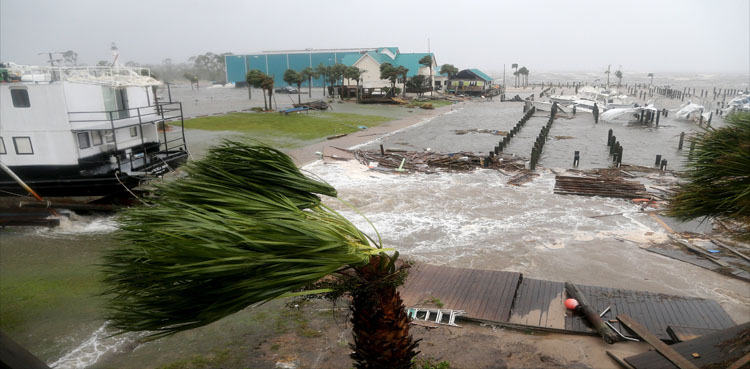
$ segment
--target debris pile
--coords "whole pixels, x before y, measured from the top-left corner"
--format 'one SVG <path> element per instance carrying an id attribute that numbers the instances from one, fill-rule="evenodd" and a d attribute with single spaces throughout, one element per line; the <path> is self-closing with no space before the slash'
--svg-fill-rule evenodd
<path id="1" fill-rule="evenodd" d="M 465 130 L 454 130 L 455 134 L 458 135 L 463 135 L 469 133 L 476 133 L 489 134 L 496 135 L 505 136 L 509 133 L 505 131 L 504 131 L 488 129 L 469 129 Z"/>
<path id="2" fill-rule="evenodd" d="M 447 153 L 437 153 L 425 151 L 386 150 L 381 152 L 362 150 L 356 150 L 352 152 L 358 161 L 374 170 L 389 172 L 420 172 L 427 173 L 471 171 L 478 168 L 519 171 L 524 169 L 524 164 L 522 160 L 511 156 L 494 157 L 490 158 L 467 152 Z"/>
<path id="3" fill-rule="evenodd" d="M 314 101 L 298 104 L 293 104 L 294 109 L 295 108 L 306 107 L 311 109 L 322 110 L 328 110 L 329 106 L 327 102 L 320 100 L 316 100 L 318 101 Z"/>

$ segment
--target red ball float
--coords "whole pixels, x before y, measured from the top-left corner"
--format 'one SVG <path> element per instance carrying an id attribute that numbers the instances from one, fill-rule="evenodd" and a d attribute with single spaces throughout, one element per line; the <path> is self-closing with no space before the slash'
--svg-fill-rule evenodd
<path id="1" fill-rule="evenodd" d="M 579 304 L 577 300 L 572 298 L 570 298 L 565 300 L 564 304 L 567 309 L 572 310 L 576 309 L 576 306 L 577 308 Z"/>

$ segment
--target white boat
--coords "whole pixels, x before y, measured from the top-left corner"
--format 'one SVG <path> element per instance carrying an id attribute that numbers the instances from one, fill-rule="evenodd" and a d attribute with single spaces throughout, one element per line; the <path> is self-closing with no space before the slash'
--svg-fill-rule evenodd
<path id="1" fill-rule="evenodd" d="M 3 63 L 0 67 L 3 81 L 0 85 L 0 160 L 41 196 L 86 196 L 109 195 L 137 185 L 143 179 L 158 176 L 184 163 L 187 157 L 187 150 L 183 133 L 167 135 L 165 121 L 182 122 L 182 105 L 178 102 L 161 102 L 156 100 L 153 87 L 162 83 L 150 77 L 149 69 L 122 67 L 38 67 Z M 0 171 L 0 195 L 27 195 L 25 191 L 6 173 Z"/>

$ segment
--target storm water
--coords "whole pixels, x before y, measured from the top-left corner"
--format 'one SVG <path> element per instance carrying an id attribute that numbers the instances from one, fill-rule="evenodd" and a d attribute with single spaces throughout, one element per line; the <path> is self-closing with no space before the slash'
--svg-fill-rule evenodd
<path id="1" fill-rule="evenodd" d="M 466 173 L 416 174 L 384 174 L 355 162 L 312 162 L 303 168 L 337 187 L 341 199 L 357 208 L 377 229 L 385 247 L 396 249 L 411 260 L 439 265 L 522 272 L 527 277 L 716 299 L 739 324 L 750 318 L 750 295 L 746 283 L 646 251 L 642 247 L 667 240 L 666 232 L 655 220 L 631 202 L 620 199 L 553 195 L 555 173 L 562 173 L 571 167 L 574 151 L 581 151 L 581 168 L 609 167 L 611 161 L 605 139 L 611 128 L 624 148 L 623 163 L 652 167 L 657 153 L 668 160 L 670 168 L 681 169 L 688 144 L 681 152 L 677 148 L 679 134 L 701 131 L 694 123 L 662 117 L 659 127 L 632 124 L 626 121 L 594 123 L 591 114 L 579 113 L 574 117 L 555 120 L 539 165 L 539 176 L 520 186 L 507 185 L 508 176 L 498 171 L 482 169 Z M 9 294 L 20 300 L 2 304 L 3 325 L 13 338 L 55 368 L 82 368 L 94 365 L 118 366 L 115 354 L 137 349 L 139 334 L 129 334 L 113 337 L 103 315 L 97 271 L 100 250 L 114 246 L 110 233 L 116 228 L 112 216 L 100 217 L 74 217 L 51 229 L 2 229 L 0 248 L 0 279 L 4 297 Z M 508 131 L 522 116 L 522 103 L 503 103 L 496 100 L 455 104 L 448 113 L 360 146 L 373 149 L 379 146 L 419 151 L 488 153 L 502 137 L 479 133 L 456 134 L 456 130 L 485 129 Z M 512 141 L 506 152 L 526 159 L 548 113 L 539 110 Z M 369 222 L 344 203 L 329 199 L 328 203 L 373 237 L 378 237 Z M 242 100 L 247 90 L 215 89 L 214 100 Z M 675 109 L 681 102 L 663 101 L 666 108 Z M 393 109 L 372 107 L 372 114 Z M 213 96 L 207 88 L 196 96 Z M 523 97 L 539 90 L 518 91 Z M 721 119 L 714 117 L 713 126 L 721 125 Z M 237 109 L 236 104 L 226 103 L 227 108 Z M 159 341 L 148 343 L 158 349 Z"/>

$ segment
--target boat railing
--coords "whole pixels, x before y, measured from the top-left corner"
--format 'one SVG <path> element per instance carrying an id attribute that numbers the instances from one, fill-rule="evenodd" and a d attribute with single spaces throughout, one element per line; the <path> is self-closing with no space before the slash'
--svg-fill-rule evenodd
<path id="1" fill-rule="evenodd" d="M 74 82 L 104 84 L 148 86 L 161 84 L 152 78 L 150 68 L 138 67 L 116 66 L 43 66 L 20 65 L 11 64 L 8 68 L 11 74 L 18 77 L 20 81 L 33 82 L 69 81 Z"/>
<path id="2" fill-rule="evenodd" d="M 74 132 L 102 130 L 112 132 L 113 141 L 107 142 L 112 145 L 117 167 L 122 172 L 148 172 L 153 168 L 166 166 L 171 160 L 184 157 L 187 153 L 184 125 L 183 111 L 181 102 L 160 102 L 153 105 L 118 110 L 100 111 L 68 112 L 69 120 Z M 141 141 L 139 145 L 126 147 L 117 138 L 116 131 L 133 127 L 137 127 Z M 150 150 L 148 146 L 153 142 L 147 142 L 143 133 L 143 127 L 148 125 L 155 125 L 157 130 L 158 150 Z M 170 138 L 167 133 L 171 124 L 180 123 L 180 133 Z"/>

